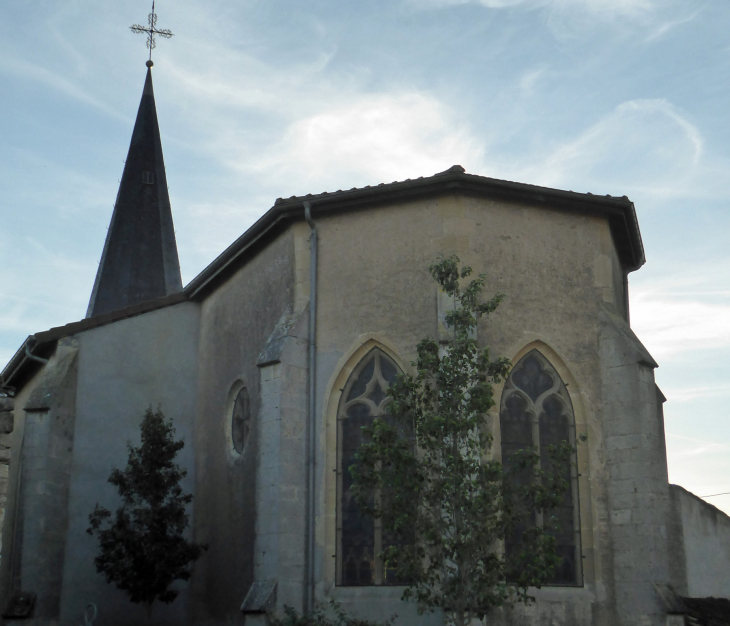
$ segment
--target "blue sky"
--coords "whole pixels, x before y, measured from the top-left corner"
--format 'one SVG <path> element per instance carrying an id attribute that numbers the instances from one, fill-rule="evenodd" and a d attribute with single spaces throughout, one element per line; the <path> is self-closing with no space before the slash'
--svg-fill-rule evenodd
<path id="1" fill-rule="evenodd" d="M 730 491 L 730 211 L 730 5 L 727 1 L 619 0 L 211 0 L 158 0 L 159 27 L 173 30 L 175 38 L 159 41 L 155 54 L 154 82 L 184 284 L 189 281 L 278 198 L 428 175 L 458 163 L 471 173 L 597 194 L 627 195 L 636 203 L 648 264 L 630 277 L 632 326 L 660 364 L 655 377 L 668 399 L 665 408 L 670 479 L 701 495 Z M 128 31 L 132 23 L 147 23 L 147 1 L 40 0 L 0 5 L 0 273 L 0 361 L 5 364 L 28 334 L 84 317 L 127 150 L 144 79 L 145 39 Z M 708 500 L 730 513 L 730 495 Z"/>

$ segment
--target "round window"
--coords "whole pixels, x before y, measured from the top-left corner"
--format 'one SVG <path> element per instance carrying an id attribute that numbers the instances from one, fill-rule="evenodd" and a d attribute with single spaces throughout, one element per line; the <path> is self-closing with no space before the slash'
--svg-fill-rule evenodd
<path id="1" fill-rule="evenodd" d="M 245 386 L 239 390 L 234 402 L 231 420 L 231 432 L 233 447 L 240 455 L 243 451 L 250 431 L 250 404 L 247 389 Z"/>

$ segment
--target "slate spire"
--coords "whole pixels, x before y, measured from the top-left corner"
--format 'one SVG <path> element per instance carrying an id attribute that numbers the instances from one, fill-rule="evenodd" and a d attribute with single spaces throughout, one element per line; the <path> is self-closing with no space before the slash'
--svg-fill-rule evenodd
<path id="1" fill-rule="evenodd" d="M 110 225 L 86 316 L 91 317 L 181 291 L 182 287 L 180 270 L 154 97 L 151 72 L 152 62 L 148 60 L 146 80 Z"/>

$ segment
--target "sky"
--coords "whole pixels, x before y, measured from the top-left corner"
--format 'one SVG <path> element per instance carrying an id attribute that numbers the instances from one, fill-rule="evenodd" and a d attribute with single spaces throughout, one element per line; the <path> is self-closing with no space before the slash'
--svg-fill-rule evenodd
<path id="1" fill-rule="evenodd" d="M 431 175 L 459 163 L 470 173 L 593 194 L 628 195 L 636 206 L 647 258 L 646 266 L 630 276 L 632 327 L 660 365 L 654 375 L 666 398 L 665 423 L 670 480 L 702 496 L 730 492 L 730 112 L 730 2 L 657 0 L 366 0 L 158 0 L 158 27 L 174 31 L 172 40 L 159 39 L 153 56 L 155 92 L 183 279 L 186 284 L 279 198 Z M 84 318 L 145 78 L 145 36 L 130 33 L 132 23 L 146 24 L 150 6 L 146 1 L 37 0 L 0 4 L 0 363 L 7 363 L 27 335 Z M 730 494 L 706 499 L 730 514 Z"/>

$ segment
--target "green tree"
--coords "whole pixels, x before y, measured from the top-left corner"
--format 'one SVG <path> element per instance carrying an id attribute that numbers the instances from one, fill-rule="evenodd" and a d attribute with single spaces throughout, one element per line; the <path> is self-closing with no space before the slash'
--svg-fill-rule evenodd
<path id="1" fill-rule="evenodd" d="M 141 424 L 141 446 L 135 448 L 128 442 L 128 463 L 124 470 L 113 469 L 107 481 L 118 489 L 122 502 L 112 520 L 112 513 L 98 504 L 89 516 L 90 526 L 86 533 L 98 535 L 99 553 L 94 562 L 97 570 L 110 583 L 127 592 L 132 602 L 145 604 L 149 615 L 155 600 L 170 604 L 177 596 L 179 591 L 170 588 L 173 581 L 190 579 L 193 564 L 207 547 L 186 540 L 182 535 L 189 522 L 185 508 L 192 500 L 192 495 L 184 494 L 179 484 L 187 472 L 174 462 L 176 455 L 185 446 L 183 440 L 175 441 L 172 421 L 167 421 L 160 409 L 155 412 L 149 407 Z"/>
<path id="2" fill-rule="evenodd" d="M 354 478 L 356 498 L 362 511 L 382 520 L 392 539 L 380 558 L 407 586 L 403 598 L 416 600 L 421 611 L 442 608 L 449 624 L 464 626 L 473 618 L 483 619 L 494 607 L 531 600 L 527 587 L 539 587 L 549 581 L 560 559 L 556 555 L 551 511 L 560 504 L 569 486 L 566 476 L 574 448 L 567 442 L 547 449 L 550 461 L 542 464 L 535 448 L 524 449 L 499 464 L 488 455 L 493 441 L 487 414 L 495 404 L 492 385 L 500 382 L 509 374 L 509 361 L 504 358 L 491 359 L 488 350 L 480 348 L 475 338 L 478 319 L 495 312 L 503 295 L 479 302 L 486 275 L 480 275 L 462 289 L 460 281 L 471 275 L 471 267 L 459 268 L 459 257 L 451 256 L 430 267 L 432 276 L 455 304 L 444 320 L 451 336 L 443 350 L 435 340 L 423 339 L 417 346 L 416 376 L 401 373 L 388 392 L 392 400 L 388 416 L 375 419 L 370 427 L 364 428 L 365 440 L 350 470 Z M 507 555 L 504 540 L 510 539 Z"/>

